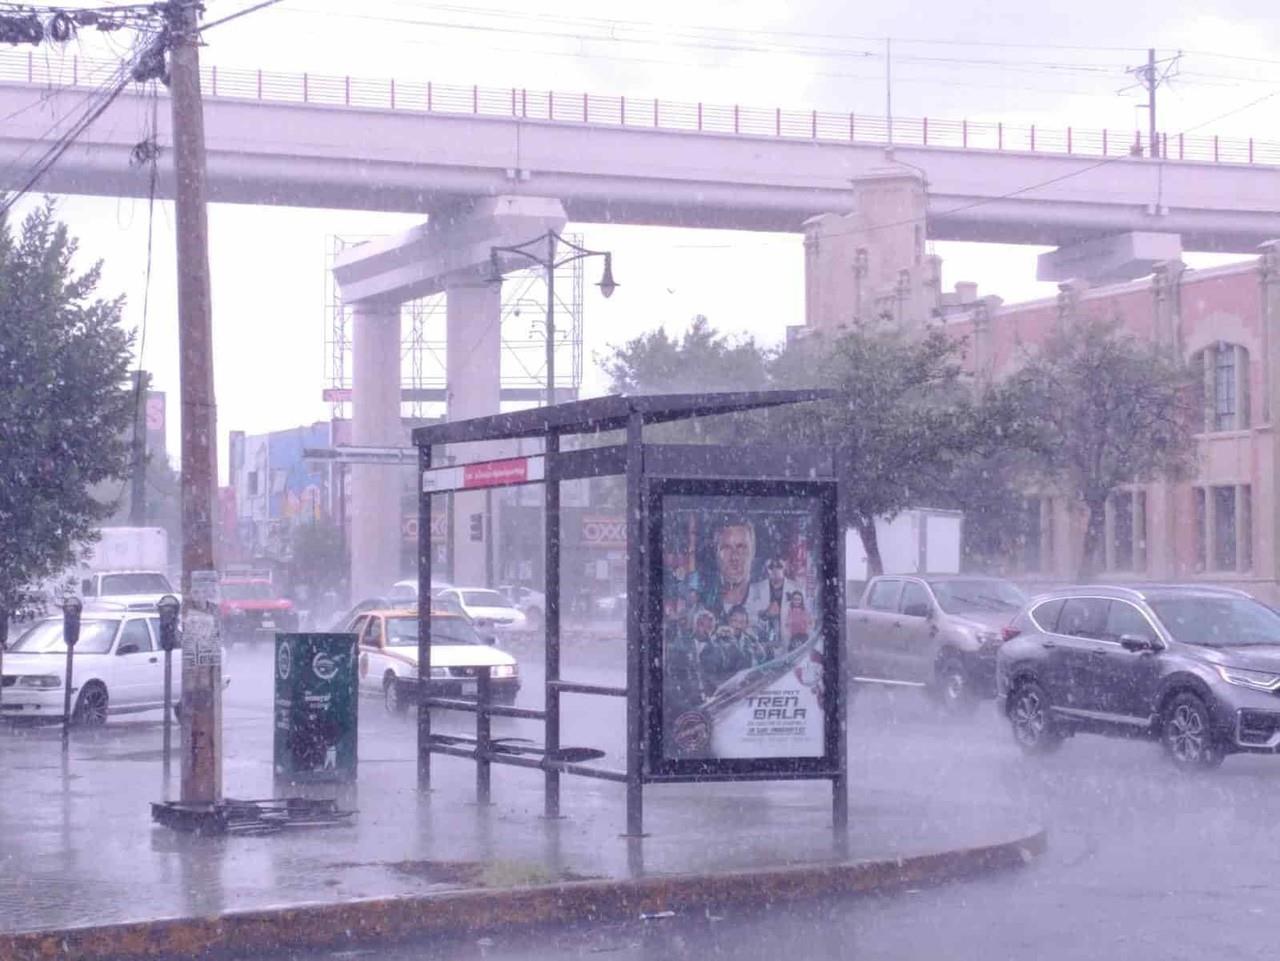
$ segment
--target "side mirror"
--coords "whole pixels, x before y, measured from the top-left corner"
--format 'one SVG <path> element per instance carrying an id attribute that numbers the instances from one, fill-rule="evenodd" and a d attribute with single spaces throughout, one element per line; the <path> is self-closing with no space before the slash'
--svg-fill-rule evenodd
<path id="1" fill-rule="evenodd" d="M 932 616 L 932 607 L 926 603 L 914 603 L 908 605 L 904 608 L 902 613 L 906 616 L 924 618 L 928 618 Z"/>
<path id="2" fill-rule="evenodd" d="M 1119 642 L 1125 650 L 1134 653 L 1152 652 L 1160 649 L 1159 642 L 1147 637 L 1130 634 L 1126 634 L 1119 637 Z"/>

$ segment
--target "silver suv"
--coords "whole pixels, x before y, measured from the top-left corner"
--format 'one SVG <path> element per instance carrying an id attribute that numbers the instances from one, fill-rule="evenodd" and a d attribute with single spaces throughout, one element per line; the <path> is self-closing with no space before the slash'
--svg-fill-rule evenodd
<path id="1" fill-rule="evenodd" d="M 1003 630 L 1026 602 L 1026 597 L 1014 584 L 999 578 L 963 574 L 931 575 L 880 575 L 869 580 L 858 607 L 846 612 L 850 663 L 855 681 L 916 686 L 935 694 L 946 708 L 959 712 L 972 709 L 979 699 L 994 697 L 995 653 L 1003 639 Z"/>

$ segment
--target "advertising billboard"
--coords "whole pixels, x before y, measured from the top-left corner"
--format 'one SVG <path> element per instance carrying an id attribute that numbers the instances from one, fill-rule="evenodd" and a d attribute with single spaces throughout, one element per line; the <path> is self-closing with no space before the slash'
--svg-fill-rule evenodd
<path id="1" fill-rule="evenodd" d="M 657 570 L 649 583 L 661 596 L 650 603 L 650 612 L 661 627 L 648 633 L 659 650 L 650 652 L 650 767 L 659 772 L 764 770 L 793 765 L 825 766 L 830 750 L 834 692 L 828 691 L 829 652 L 839 643 L 831 611 L 838 574 L 833 568 L 831 499 L 817 490 L 791 484 L 785 493 L 754 492 L 703 482 L 684 490 L 671 486 L 651 505 Z"/>

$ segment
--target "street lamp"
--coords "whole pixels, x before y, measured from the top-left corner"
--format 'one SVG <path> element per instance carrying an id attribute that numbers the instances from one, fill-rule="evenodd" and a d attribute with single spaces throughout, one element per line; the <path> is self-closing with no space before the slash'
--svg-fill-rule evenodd
<path id="1" fill-rule="evenodd" d="M 64 599 L 62 607 L 63 615 L 63 635 L 66 652 L 64 691 L 64 707 L 62 737 L 62 749 L 64 754 L 69 750 L 69 729 L 71 721 L 71 695 L 73 687 L 73 650 L 79 638 L 83 605 L 80 599 L 72 594 Z"/>
<path id="2" fill-rule="evenodd" d="M 552 229 L 544 234 L 519 245 L 491 247 L 491 271 L 488 282 L 501 285 L 503 279 L 500 254 L 523 258 L 543 268 L 546 275 L 547 298 L 546 313 L 546 402 L 548 406 L 554 404 L 555 376 L 555 304 L 554 283 L 555 273 L 558 268 L 581 259 L 598 256 L 605 260 L 601 280 L 596 284 L 605 298 L 610 298 L 618 286 L 612 275 L 611 252 L 589 250 L 568 240 Z M 558 245 L 563 245 L 569 251 L 561 256 L 558 252 Z"/>

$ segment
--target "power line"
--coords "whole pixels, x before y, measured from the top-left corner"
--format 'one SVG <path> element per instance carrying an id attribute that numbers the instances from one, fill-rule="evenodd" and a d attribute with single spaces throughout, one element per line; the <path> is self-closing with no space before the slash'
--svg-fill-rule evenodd
<path id="1" fill-rule="evenodd" d="M 201 33 L 221 25 L 235 20 L 250 14 L 275 5 L 283 1 L 281 0 L 263 0 L 263 1 L 217 20 L 203 24 L 199 28 Z"/>

